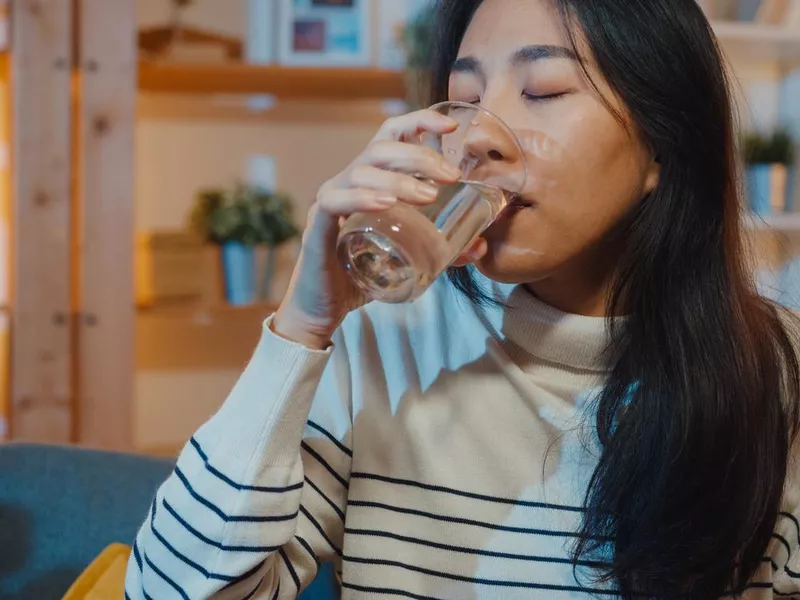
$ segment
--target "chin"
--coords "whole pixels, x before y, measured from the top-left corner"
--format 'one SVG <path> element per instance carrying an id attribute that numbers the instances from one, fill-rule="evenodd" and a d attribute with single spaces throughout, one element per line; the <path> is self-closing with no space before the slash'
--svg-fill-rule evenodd
<path id="1" fill-rule="evenodd" d="M 546 278 L 550 270 L 541 260 L 545 257 L 540 253 L 531 253 L 525 256 L 508 256 L 503 253 L 495 253 L 490 250 L 481 260 L 475 263 L 475 267 L 486 277 L 496 282 L 508 284 L 530 283 Z"/>

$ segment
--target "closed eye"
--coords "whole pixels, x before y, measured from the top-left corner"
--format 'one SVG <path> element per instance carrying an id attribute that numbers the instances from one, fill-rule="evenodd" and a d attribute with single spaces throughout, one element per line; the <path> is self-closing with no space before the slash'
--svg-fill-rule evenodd
<path id="1" fill-rule="evenodd" d="M 560 97 L 564 96 L 569 92 L 562 92 L 547 94 L 540 94 L 542 95 L 533 94 L 523 91 L 522 96 L 525 100 L 538 102 L 543 101 L 556 99 Z"/>

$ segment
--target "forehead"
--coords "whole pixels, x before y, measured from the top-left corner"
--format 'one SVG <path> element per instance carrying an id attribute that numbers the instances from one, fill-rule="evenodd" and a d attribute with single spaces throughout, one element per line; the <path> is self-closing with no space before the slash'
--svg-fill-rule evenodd
<path id="1" fill-rule="evenodd" d="M 475 56 L 485 62 L 505 59 L 520 47 L 528 45 L 546 45 L 565 46 L 569 45 L 560 16 L 553 0 L 483 0 L 464 35 L 458 56 Z"/>

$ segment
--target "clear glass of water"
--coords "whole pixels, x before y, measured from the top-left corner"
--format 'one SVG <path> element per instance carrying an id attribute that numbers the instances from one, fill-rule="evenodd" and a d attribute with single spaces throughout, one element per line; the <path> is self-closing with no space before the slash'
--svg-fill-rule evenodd
<path id="1" fill-rule="evenodd" d="M 501 119 L 478 105 L 451 101 L 434 105 L 430 108 L 455 120 L 459 125 L 455 131 L 445 134 L 420 133 L 415 139 L 403 141 L 424 145 L 441 153 L 447 161 L 459 168 L 462 175 L 454 185 L 426 181 L 439 189 L 438 197 L 432 204 L 420 207 L 400 202 L 388 210 L 374 213 L 355 213 L 346 219 L 340 231 L 337 250 L 340 261 L 354 283 L 369 299 L 389 303 L 409 302 L 419 297 L 480 235 L 524 186 L 528 170 L 522 145 L 516 135 Z"/>

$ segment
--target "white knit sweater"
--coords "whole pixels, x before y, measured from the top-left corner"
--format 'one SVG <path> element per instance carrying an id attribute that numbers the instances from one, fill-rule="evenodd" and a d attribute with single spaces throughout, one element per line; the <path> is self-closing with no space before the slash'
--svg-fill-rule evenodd
<path id="1" fill-rule="evenodd" d="M 568 554 L 581 518 L 581 502 L 598 456 L 585 406 L 604 381 L 606 332 L 603 319 L 564 314 L 537 301 L 521 287 L 490 285 L 507 300 L 508 308 L 478 309 L 441 281 L 415 304 L 399 306 L 374 304 L 348 316 L 328 351 L 312 351 L 272 334 L 267 321 L 252 359 L 221 409 L 192 438 L 181 454 L 173 474 L 160 488 L 138 536 L 127 573 L 127 597 L 131 600 L 209 599 L 226 600 L 292 598 L 314 578 L 320 561 L 333 561 L 341 574 L 343 599 L 396 598 L 461 600 L 613 597 L 613 591 L 593 585 L 580 566 L 577 581 Z M 796 461 L 786 487 L 784 507 L 761 572 L 745 595 L 748 600 L 800 597 L 800 472 Z"/>

